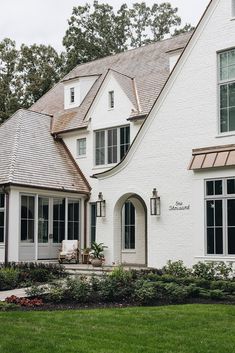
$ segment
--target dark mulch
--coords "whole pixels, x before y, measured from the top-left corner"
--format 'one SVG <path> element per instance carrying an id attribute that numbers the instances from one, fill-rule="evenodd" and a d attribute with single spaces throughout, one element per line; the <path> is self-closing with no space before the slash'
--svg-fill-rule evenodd
<path id="1" fill-rule="evenodd" d="M 35 307 L 31 307 L 17 306 L 15 310 L 24 311 L 44 311 L 67 310 L 72 310 L 76 309 L 83 310 L 90 309 L 121 308 L 132 307 L 136 307 L 141 306 L 137 303 L 132 303 L 134 302 L 128 303 L 127 302 L 121 303 L 88 303 L 66 302 L 55 303 L 49 302 L 44 302 L 42 306 Z M 227 300 L 214 300 L 194 298 L 195 299 L 189 299 L 184 302 L 180 303 L 164 302 L 158 302 L 150 304 L 145 306 L 163 306 L 170 305 L 201 304 L 215 304 L 234 305 L 235 301 Z"/>

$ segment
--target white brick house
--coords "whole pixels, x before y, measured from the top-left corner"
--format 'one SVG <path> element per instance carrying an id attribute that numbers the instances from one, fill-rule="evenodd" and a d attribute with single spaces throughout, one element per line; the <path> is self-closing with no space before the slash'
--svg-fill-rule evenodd
<path id="1" fill-rule="evenodd" d="M 212 0 L 193 35 L 187 34 L 123 53 L 78 66 L 73 70 L 58 84 L 23 114 L 23 130 L 27 137 L 18 145 L 20 128 L 15 131 L 12 143 L 15 147 L 8 158 L 0 152 L 0 174 L 1 197 L 0 202 L 0 262 L 6 258 L 12 261 L 54 258 L 60 241 L 65 238 L 78 238 L 82 249 L 95 239 L 107 245 L 106 264 L 122 263 L 152 266 L 163 266 L 168 259 L 182 259 L 188 266 L 199 260 L 218 260 L 233 261 L 235 254 L 235 112 L 235 41 L 234 0 Z M 150 200 L 155 187 L 159 193 L 161 210 L 159 215 L 151 215 Z M 40 145 L 40 117 L 51 121 L 51 128 L 44 129 L 45 151 Z M 100 191 L 105 201 L 105 216 L 95 218 L 96 204 Z M 0 135 L 4 137 L 16 118 L 12 117 L 0 129 Z M 8 140 L 6 136 L 0 143 L 2 152 Z M 27 125 L 27 119 L 31 122 L 31 115 L 36 123 Z M 52 147 L 54 155 L 46 154 Z M 10 164 L 9 174 L 5 172 Z"/>

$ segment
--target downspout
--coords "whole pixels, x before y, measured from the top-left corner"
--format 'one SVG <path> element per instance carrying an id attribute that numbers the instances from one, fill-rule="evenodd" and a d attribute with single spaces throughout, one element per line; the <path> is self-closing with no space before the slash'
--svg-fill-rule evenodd
<path id="1" fill-rule="evenodd" d="M 87 219 L 88 221 L 87 212 L 87 207 L 88 209 L 87 205 L 90 198 L 90 196 L 88 196 L 84 201 L 84 250 L 87 246 Z"/>
<path id="2" fill-rule="evenodd" d="M 8 257 L 9 239 L 9 189 L 7 189 L 4 185 L 3 190 L 3 191 L 5 195 L 5 266 L 7 266 L 8 262 Z"/>

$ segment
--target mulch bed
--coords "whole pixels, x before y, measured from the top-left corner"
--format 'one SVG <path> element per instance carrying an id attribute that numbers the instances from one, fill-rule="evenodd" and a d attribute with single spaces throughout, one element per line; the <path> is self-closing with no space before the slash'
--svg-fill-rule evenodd
<path id="1" fill-rule="evenodd" d="M 42 306 L 34 307 L 30 307 L 18 306 L 14 309 L 17 311 L 44 311 L 67 310 L 78 310 L 97 309 L 118 308 L 135 307 L 142 306 L 137 303 L 90 303 L 64 302 L 56 303 L 48 302 L 44 302 Z M 218 300 L 200 299 L 196 298 L 194 299 L 190 299 L 182 303 L 174 303 L 160 302 L 154 303 L 150 305 L 145 306 L 160 306 L 173 305 L 196 304 L 213 304 L 234 305 L 235 301 Z"/>

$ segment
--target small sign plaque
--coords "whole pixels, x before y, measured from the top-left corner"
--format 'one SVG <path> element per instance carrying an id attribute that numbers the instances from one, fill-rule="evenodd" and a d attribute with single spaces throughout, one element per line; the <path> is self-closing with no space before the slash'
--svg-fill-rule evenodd
<path id="1" fill-rule="evenodd" d="M 170 205 L 169 207 L 169 211 L 183 211 L 190 210 L 190 206 L 189 204 L 187 205 L 186 203 L 186 205 L 181 201 L 176 201 L 174 205 Z"/>

